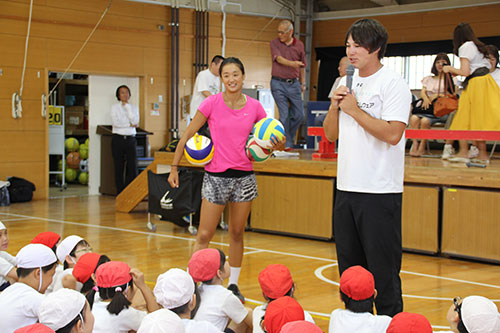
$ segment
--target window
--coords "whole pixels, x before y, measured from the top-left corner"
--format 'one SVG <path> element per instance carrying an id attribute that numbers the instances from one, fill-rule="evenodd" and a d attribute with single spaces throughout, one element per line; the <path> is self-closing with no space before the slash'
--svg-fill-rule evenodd
<path id="1" fill-rule="evenodd" d="M 431 75 L 431 68 L 436 55 L 420 55 L 418 56 L 409 56 L 403 57 L 399 56 L 391 57 L 383 57 L 382 63 L 392 70 L 400 74 L 406 81 L 412 90 L 421 89 L 421 80 L 426 76 Z M 452 66 L 459 67 L 460 62 L 458 57 L 453 54 L 448 54 Z"/>

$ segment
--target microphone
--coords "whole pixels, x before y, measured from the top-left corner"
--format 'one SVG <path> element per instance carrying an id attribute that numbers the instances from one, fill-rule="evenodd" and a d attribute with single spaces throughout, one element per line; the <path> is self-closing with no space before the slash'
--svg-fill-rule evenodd
<path id="1" fill-rule="evenodd" d="M 352 85 L 353 75 L 355 70 L 353 65 L 351 64 L 347 66 L 346 73 L 346 85 L 349 90 L 349 92 L 352 92 Z"/>

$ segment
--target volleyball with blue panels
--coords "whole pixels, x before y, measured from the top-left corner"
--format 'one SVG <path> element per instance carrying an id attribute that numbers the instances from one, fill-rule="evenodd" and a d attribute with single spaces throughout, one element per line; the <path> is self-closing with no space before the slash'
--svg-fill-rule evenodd
<path id="1" fill-rule="evenodd" d="M 204 165 L 210 162 L 213 157 L 214 151 L 214 147 L 212 141 L 207 137 L 197 134 L 196 133 L 193 137 L 188 140 L 185 146 L 184 153 L 187 160 L 192 164 L 200 166 Z"/>
<path id="2" fill-rule="evenodd" d="M 272 151 L 269 149 L 264 148 L 259 145 L 256 140 L 254 136 L 250 136 L 246 144 L 246 154 L 249 159 L 254 162 L 263 162 L 267 160 L 271 155 Z"/>
<path id="3" fill-rule="evenodd" d="M 253 134 L 256 141 L 261 147 L 266 148 L 271 148 L 272 144 L 271 139 L 273 138 L 278 141 L 282 140 L 285 136 L 285 132 L 284 127 L 280 121 L 272 118 L 263 118 L 258 122 L 254 125 L 254 129 Z"/>

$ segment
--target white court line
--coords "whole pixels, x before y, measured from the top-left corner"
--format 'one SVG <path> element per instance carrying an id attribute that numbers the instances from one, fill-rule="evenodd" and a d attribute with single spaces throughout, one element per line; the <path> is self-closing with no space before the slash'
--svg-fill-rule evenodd
<path id="1" fill-rule="evenodd" d="M 244 252 L 243 255 L 246 255 L 253 254 L 265 252 L 262 250 L 254 250 L 252 251 Z"/>
<path id="2" fill-rule="evenodd" d="M 67 224 L 88 227 L 92 227 L 100 229 L 110 230 L 155 236 L 180 240 L 195 241 L 195 238 L 192 238 L 177 236 L 140 231 L 121 228 L 97 225 L 93 224 L 73 222 L 69 221 L 30 216 L 18 214 L 0 212 L 3 215 L 14 216 L 31 220 L 36 219 L 51 222 Z M 286 252 L 255 248 L 256 247 L 243 247 L 247 250 L 252 250 L 256 253 L 261 252 L 265 252 L 274 254 L 278 254 L 321 261 L 331 262 L 331 264 L 322 266 L 315 270 L 315 275 L 322 281 L 339 286 L 338 282 L 333 281 L 326 278 L 322 275 L 323 270 L 337 265 L 337 261 L 335 260 Z M 450 281 L 476 285 L 485 287 L 500 288 L 500 286 L 476 282 L 445 277 L 406 271 L 401 271 L 402 273 Z M 413 298 L 420 298 L 436 300 L 450 300 L 450 298 L 431 297 L 427 296 L 403 295 L 404 297 Z M 215 242 L 210 243 L 223 246 L 230 246 L 227 243 Z M 495 302 L 500 302 L 500 300 L 491 300 Z"/>
<path id="3" fill-rule="evenodd" d="M 50 222 L 74 225 L 109 230 L 133 233 L 151 236 L 155 236 L 180 240 L 184 240 L 193 242 L 197 239 L 186 237 L 169 235 L 156 233 L 133 230 L 115 227 L 106 226 L 84 223 L 74 222 L 63 220 L 29 216 L 19 214 L 7 213 L 0 212 L 0 214 L 21 217 L 32 220 L 40 220 Z M 304 255 L 288 252 L 278 251 L 245 246 L 244 249 L 259 252 L 263 252 L 290 256 L 321 261 L 332 262 L 336 262 L 336 260 Z M 219 242 L 212 241 L 209 243 L 228 247 L 230 244 Z"/>
<path id="4" fill-rule="evenodd" d="M 9 218 L 7 219 L 2 219 L 2 222 L 15 221 L 22 220 L 26 220 L 26 218 Z M 34 218 L 27 218 L 30 219 L 36 219 Z"/>
<path id="5" fill-rule="evenodd" d="M 323 276 L 323 271 L 328 268 L 336 266 L 338 264 L 331 264 L 325 265 L 320 267 L 315 270 L 315 274 L 317 278 L 327 283 L 339 286 L 339 282 L 334 281 L 327 278 Z M 424 296 L 404 294 L 402 296 L 407 298 L 424 299 L 431 300 L 448 301 L 452 301 L 454 297 L 440 297 Z M 465 283 L 474 284 L 487 287 L 499 288 L 499 286 L 479 283 L 463 280 L 454 279 L 450 278 L 443 278 L 446 280 L 450 280 L 456 282 L 460 282 Z M 400 271 L 405 273 L 432 278 L 435 278 L 436 276 L 425 274 L 416 273 L 404 271 Z M 500 302 L 500 299 L 492 299 L 493 302 Z"/>

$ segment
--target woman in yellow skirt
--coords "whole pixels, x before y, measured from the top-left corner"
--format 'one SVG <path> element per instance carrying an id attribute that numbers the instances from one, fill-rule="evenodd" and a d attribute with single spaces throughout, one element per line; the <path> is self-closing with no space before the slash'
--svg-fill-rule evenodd
<path id="1" fill-rule="evenodd" d="M 480 41 L 475 35 L 472 29 L 468 23 L 461 23 L 454 29 L 454 54 L 460 58 L 460 68 L 455 68 L 451 66 L 444 66 L 442 71 L 455 75 L 466 76 L 463 86 L 464 90 L 459 100 L 458 109 L 450 129 L 455 130 L 500 130 L 500 88 L 489 73 L 491 65 L 488 59 L 488 52 L 485 44 Z M 453 162 L 469 162 L 467 141 L 460 141 L 460 152 L 453 158 L 448 159 Z M 489 164 L 489 156 L 486 149 L 486 141 L 478 141 L 479 154 L 473 162 Z"/>

